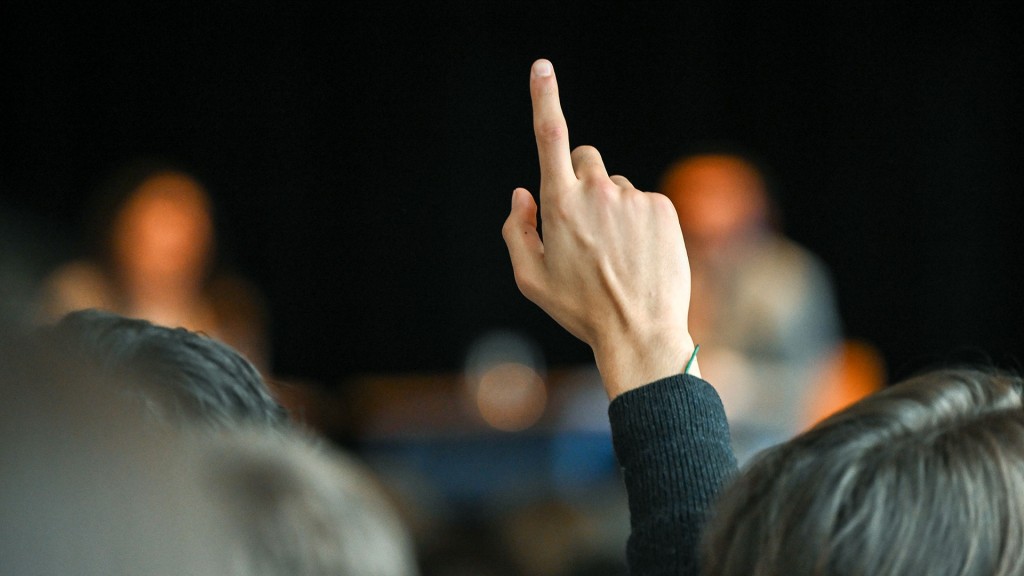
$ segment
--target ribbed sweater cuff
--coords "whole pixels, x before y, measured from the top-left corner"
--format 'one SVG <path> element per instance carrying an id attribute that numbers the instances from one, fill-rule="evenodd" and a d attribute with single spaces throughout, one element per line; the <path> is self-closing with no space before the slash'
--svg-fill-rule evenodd
<path id="1" fill-rule="evenodd" d="M 661 380 L 622 394 L 611 403 L 609 411 L 615 450 L 622 468 L 629 498 L 632 532 L 628 552 L 633 574 L 688 573 L 695 569 L 699 538 L 710 509 L 724 485 L 736 471 L 736 462 L 731 448 L 727 421 L 718 393 L 706 382 L 693 376 L 679 375 Z"/>

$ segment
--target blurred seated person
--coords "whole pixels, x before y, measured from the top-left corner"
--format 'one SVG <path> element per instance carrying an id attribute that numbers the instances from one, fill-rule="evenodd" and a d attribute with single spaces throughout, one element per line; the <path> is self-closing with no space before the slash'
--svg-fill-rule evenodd
<path id="1" fill-rule="evenodd" d="M 242 279 L 223 273 L 214 266 L 215 239 L 211 200 L 202 184 L 189 174 L 167 162 L 146 160 L 131 164 L 118 171 L 99 189 L 90 230 L 94 251 L 90 258 L 71 262 L 57 269 L 45 283 L 42 305 L 44 320 L 56 320 L 68 312 L 85 308 L 101 308 L 131 317 L 148 319 L 158 324 L 204 332 L 233 346 L 264 370 L 268 365 L 265 307 L 257 290 Z"/>
<path id="2" fill-rule="evenodd" d="M 781 235 L 773 224 L 773 208 L 763 170 L 745 156 L 735 152 L 709 151 L 683 157 L 666 170 L 659 190 L 674 202 L 684 236 L 692 273 L 691 334 L 702 347 L 702 370 L 721 393 L 732 427 L 734 448 L 741 463 L 763 448 L 787 439 L 808 425 L 806 404 L 818 373 L 838 343 L 839 327 L 830 281 L 822 264 L 804 249 Z"/>

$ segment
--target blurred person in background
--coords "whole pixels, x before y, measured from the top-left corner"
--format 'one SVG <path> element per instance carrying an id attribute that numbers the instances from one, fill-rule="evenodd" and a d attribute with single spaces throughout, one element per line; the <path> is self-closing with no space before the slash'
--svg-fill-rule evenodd
<path id="1" fill-rule="evenodd" d="M 52 273 L 45 283 L 41 306 L 44 320 L 56 320 L 68 312 L 85 308 L 100 308 L 131 317 L 148 319 L 158 324 L 203 332 L 224 341 L 240 351 L 262 370 L 267 369 L 269 360 L 266 308 L 258 291 L 246 281 L 217 269 L 215 261 L 215 233 L 211 199 L 203 185 L 189 173 L 166 161 L 146 159 L 134 162 L 115 172 L 99 189 L 93 206 L 89 226 L 92 254 L 87 258 L 65 264 Z"/>
<path id="2" fill-rule="evenodd" d="M 808 405 L 816 380 L 840 342 L 840 329 L 831 283 L 825 268 L 811 253 L 780 234 L 765 172 L 748 156 L 726 148 L 708 150 L 683 157 L 670 166 L 662 178 L 660 191 L 674 202 L 684 236 L 692 273 L 691 334 L 701 346 L 701 371 L 716 384 L 729 416 L 737 458 L 742 462 L 761 449 L 785 440 L 808 425 Z"/>

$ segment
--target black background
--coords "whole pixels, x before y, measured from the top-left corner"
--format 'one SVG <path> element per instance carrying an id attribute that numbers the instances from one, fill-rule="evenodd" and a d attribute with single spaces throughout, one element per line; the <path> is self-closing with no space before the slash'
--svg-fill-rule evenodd
<path id="1" fill-rule="evenodd" d="M 573 143 L 597 145 L 612 172 L 627 175 L 639 188 L 655 189 L 660 173 L 679 151 L 697 140 L 731 140 L 759 152 L 775 171 L 786 232 L 821 256 L 833 272 L 846 333 L 878 345 L 896 377 L 949 357 L 1016 365 L 1024 339 L 1024 307 L 1020 298 L 1022 223 L 1019 23 L 1011 3 L 945 2 L 917 9 L 869 8 L 849 3 L 629 2 L 303 3 L 235 1 L 187 4 L 5 2 L 1 5 L 0 196 L 8 209 L 32 215 L 48 239 L 67 237 L 61 257 L 72 257 L 89 192 L 113 167 L 140 154 L 170 155 L 194 169 L 217 197 L 222 262 L 259 284 L 271 301 L 275 372 L 337 384 L 356 373 L 457 370 L 471 341 L 487 330 L 510 327 L 537 339 L 552 366 L 590 361 L 589 353 L 516 292 L 500 231 L 514 186 L 536 189 L 538 173 L 530 121 L 528 66 L 539 56 L 554 61 Z"/>

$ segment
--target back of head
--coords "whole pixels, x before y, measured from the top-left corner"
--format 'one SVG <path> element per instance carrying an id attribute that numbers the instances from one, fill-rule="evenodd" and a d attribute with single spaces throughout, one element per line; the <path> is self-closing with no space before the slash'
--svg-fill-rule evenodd
<path id="1" fill-rule="evenodd" d="M 55 352 L 65 351 L 87 358 L 107 377 L 119 382 L 130 383 L 152 412 L 171 421 L 196 420 L 219 427 L 232 427 L 242 424 L 279 426 L 287 422 L 287 413 L 272 397 L 261 375 L 251 363 L 230 347 L 212 338 L 184 329 L 159 326 L 145 320 L 126 318 L 116 314 L 97 310 L 84 310 L 69 314 L 54 326 L 43 329 L 41 336 Z"/>
<path id="2" fill-rule="evenodd" d="M 368 471 L 353 459 L 296 433 L 266 434 L 264 429 L 212 436 L 208 458 L 213 494 L 226 515 L 234 566 L 248 576 L 414 576 L 417 572 L 411 538 Z"/>
<path id="3" fill-rule="evenodd" d="M 229 567 L 221 552 L 226 545 L 219 519 L 212 512 L 212 503 L 191 471 L 187 437 L 174 428 L 149 426 L 137 411 L 124 409 L 118 390 L 124 384 L 94 371 L 95 366 L 72 353 L 39 346 L 33 338 L 13 336 L 10 330 L 0 330 L 0 454 L 0 574 L 107 576 L 114 574 L 226 574 Z"/>
<path id="4" fill-rule="evenodd" d="M 1003 373 L 972 370 L 944 370 L 921 375 L 876 394 L 835 415 L 795 439 L 763 453 L 728 488 L 704 537 L 703 574 L 726 575 L 857 575 L 950 574 L 977 576 L 1024 574 L 1024 416 L 1021 378 Z"/>

